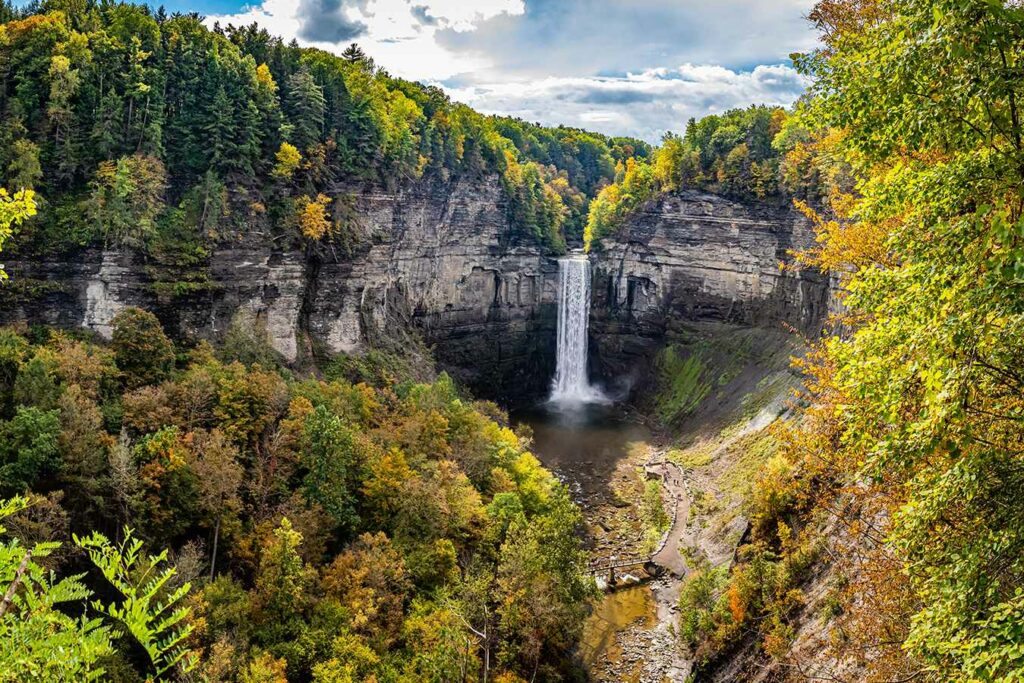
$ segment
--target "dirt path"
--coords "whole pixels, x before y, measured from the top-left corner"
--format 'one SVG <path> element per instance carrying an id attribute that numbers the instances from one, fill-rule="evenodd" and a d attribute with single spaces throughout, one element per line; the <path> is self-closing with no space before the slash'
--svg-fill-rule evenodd
<path id="1" fill-rule="evenodd" d="M 671 511 L 672 524 L 661 547 L 651 558 L 654 563 L 666 569 L 677 577 L 684 577 L 687 572 L 686 562 L 680 552 L 686 532 L 689 515 L 690 501 L 683 473 L 678 465 L 664 460 L 650 463 L 645 466 L 645 472 L 661 477 L 667 499 L 675 502 L 675 509 Z"/>

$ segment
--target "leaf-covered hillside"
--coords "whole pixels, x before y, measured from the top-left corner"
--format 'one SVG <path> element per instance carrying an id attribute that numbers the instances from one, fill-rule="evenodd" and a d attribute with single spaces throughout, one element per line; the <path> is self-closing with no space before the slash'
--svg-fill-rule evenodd
<path id="1" fill-rule="evenodd" d="M 431 382 L 412 382 L 407 364 L 379 354 L 335 361 L 322 379 L 296 377 L 272 363 L 274 356 L 257 335 L 239 336 L 218 353 L 206 345 L 187 350 L 173 346 L 151 314 L 128 308 L 117 317 L 111 345 L 99 345 L 58 332 L 0 330 L 0 501 L 0 585 L 11 598 L 0 607 L 0 681 L 102 680 L 343 681 L 553 680 L 565 675 L 594 589 L 577 533 L 581 518 L 566 489 L 528 451 L 528 436 L 514 433 L 495 405 L 465 401 L 444 374 Z"/>

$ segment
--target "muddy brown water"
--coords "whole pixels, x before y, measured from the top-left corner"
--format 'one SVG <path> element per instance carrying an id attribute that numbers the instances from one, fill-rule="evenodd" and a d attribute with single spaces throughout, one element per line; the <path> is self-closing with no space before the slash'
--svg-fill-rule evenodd
<path id="1" fill-rule="evenodd" d="M 639 680 L 642 662 L 633 662 L 634 666 L 618 666 L 623 660 L 623 650 L 617 636 L 628 629 L 637 627 L 652 628 L 657 622 L 656 604 L 651 589 L 645 585 L 634 585 L 606 594 L 597 605 L 585 624 L 579 650 L 580 659 L 592 679 L 603 679 L 608 668 L 614 668 L 620 680 L 626 682 Z"/>
<path id="2" fill-rule="evenodd" d="M 632 445 L 649 441 L 652 433 L 645 426 L 632 422 L 614 405 L 587 404 L 570 409 L 557 410 L 548 404 L 541 404 L 529 410 L 513 414 L 513 420 L 531 426 L 534 434 L 534 453 L 546 467 L 562 479 L 570 488 L 574 497 L 584 510 L 600 502 L 591 499 L 595 496 L 610 496 L 610 484 L 617 464 L 627 456 Z"/>
<path id="3" fill-rule="evenodd" d="M 615 406 L 589 405 L 572 410 L 557 410 L 545 404 L 512 415 L 513 421 L 531 426 L 534 437 L 533 451 L 543 464 L 567 484 L 585 516 L 598 505 L 607 503 L 614 499 L 611 483 L 617 464 L 628 456 L 631 449 L 650 440 L 652 432 L 644 426 L 631 421 Z M 617 635 L 637 626 L 650 627 L 657 621 L 657 608 L 651 589 L 645 585 L 636 585 L 605 594 L 586 622 L 579 653 L 581 661 L 595 680 L 602 680 L 599 670 L 617 662 L 623 656 Z"/>

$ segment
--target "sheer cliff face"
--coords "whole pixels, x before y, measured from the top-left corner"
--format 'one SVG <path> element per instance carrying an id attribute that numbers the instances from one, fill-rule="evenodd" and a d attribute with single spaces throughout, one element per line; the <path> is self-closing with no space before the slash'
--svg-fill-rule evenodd
<path id="1" fill-rule="evenodd" d="M 688 322 L 714 321 L 749 326 L 794 327 L 812 336 L 817 335 L 832 303 L 828 279 L 813 271 L 794 272 L 780 267 L 793 261 L 790 251 L 804 249 L 815 243 L 812 228 L 805 218 L 791 209 L 763 204 L 740 204 L 717 196 L 687 191 L 661 197 L 637 213 L 615 237 L 604 239 L 595 260 L 591 330 L 596 363 L 606 377 L 622 376 L 648 356 L 669 331 Z"/>
<path id="2" fill-rule="evenodd" d="M 273 239 L 254 230 L 236 243 L 214 250 L 208 264 L 209 285 L 200 291 L 170 292 L 153 284 L 142 256 L 124 251 L 87 251 L 67 260 L 7 262 L 6 266 L 14 285 L 0 292 L 0 322 L 24 321 L 91 330 L 109 338 L 111 320 L 123 307 L 135 305 L 154 311 L 172 335 L 185 340 L 217 339 L 240 308 L 249 308 L 267 328 L 273 346 L 290 362 L 305 358 L 315 349 L 348 353 L 390 340 L 402 344 L 409 325 L 418 329 L 445 369 L 486 396 L 497 396 L 501 390 L 520 395 L 543 393 L 553 370 L 558 265 L 531 238 L 522 239 L 507 219 L 506 201 L 497 178 L 483 180 L 423 183 L 395 191 L 353 186 L 336 187 L 334 204 L 354 239 L 352 253 L 329 249 L 319 256 L 276 247 Z"/>
<path id="3" fill-rule="evenodd" d="M 0 322 L 24 321 L 90 329 L 109 337 L 112 316 L 130 304 L 155 311 L 171 334 L 183 339 L 218 338 L 239 308 L 248 308 L 265 323 L 274 347 L 289 361 L 298 361 L 316 349 L 346 353 L 399 338 L 410 326 L 419 330 L 444 368 L 483 396 L 513 399 L 544 394 L 554 370 L 557 263 L 532 240 L 520 237 L 509 222 L 500 182 L 492 179 L 419 184 L 395 192 L 363 187 L 336 187 L 336 205 L 355 241 L 352 253 L 328 252 L 316 258 L 302 251 L 276 248 L 273 240 L 257 231 L 210 255 L 208 287 L 175 293 L 153 285 L 142 257 L 123 251 L 87 251 L 70 260 L 7 263 L 12 282 L 0 292 Z M 591 332 L 597 373 L 608 376 L 625 371 L 679 320 L 714 319 L 744 324 L 787 323 L 813 332 L 820 323 L 828 295 L 824 281 L 809 275 L 781 274 L 779 266 L 789 248 L 806 246 L 812 238 L 808 225 L 790 212 L 738 205 L 709 195 L 684 194 L 664 198 L 639 214 L 595 256 Z"/>
<path id="4" fill-rule="evenodd" d="M 354 351 L 394 335 L 410 324 L 420 331 L 443 367 L 487 397 L 506 392 L 519 397 L 543 392 L 553 371 L 558 265 L 531 239 L 521 239 L 507 218 L 506 201 L 498 180 L 471 183 L 435 184 L 400 193 L 370 192 L 342 194 L 353 199 L 355 222 L 370 246 L 351 259 L 323 260 L 311 282 L 302 330 L 314 339 L 321 340 L 331 352 Z"/>

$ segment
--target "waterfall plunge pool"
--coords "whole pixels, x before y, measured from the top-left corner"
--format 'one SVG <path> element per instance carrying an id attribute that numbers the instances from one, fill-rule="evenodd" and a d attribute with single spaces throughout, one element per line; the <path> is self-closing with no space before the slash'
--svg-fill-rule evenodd
<path id="1" fill-rule="evenodd" d="M 512 420 L 533 430 L 533 453 L 568 486 L 573 497 L 582 510 L 589 530 L 587 541 L 596 555 L 607 552 L 607 511 L 627 507 L 631 504 L 623 499 L 623 477 L 629 479 L 634 459 L 643 460 L 652 433 L 644 426 L 633 421 L 598 387 L 590 383 L 588 372 L 588 336 L 590 301 L 590 263 L 585 255 L 575 254 L 559 259 L 559 285 L 556 370 L 548 400 L 530 409 L 512 413 Z M 593 681 L 638 680 L 640 671 L 625 663 L 623 645 L 634 638 L 637 630 L 651 629 L 657 621 L 655 602 L 650 586 L 640 585 L 604 595 L 586 624 L 579 654 L 581 663 Z"/>
<path id="2" fill-rule="evenodd" d="M 618 465 L 628 455 L 633 444 L 645 443 L 651 435 L 646 428 L 627 419 L 625 415 L 601 389 L 590 382 L 588 371 L 588 341 L 591 286 L 590 260 L 584 253 L 574 253 L 559 259 L 559 282 L 556 351 L 556 370 L 548 400 L 533 408 L 513 415 L 515 422 L 528 424 L 534 434 L 534 452 L 545 465 L 565 481 L 584 511 L 614 499 L 609 487 Z"/>

